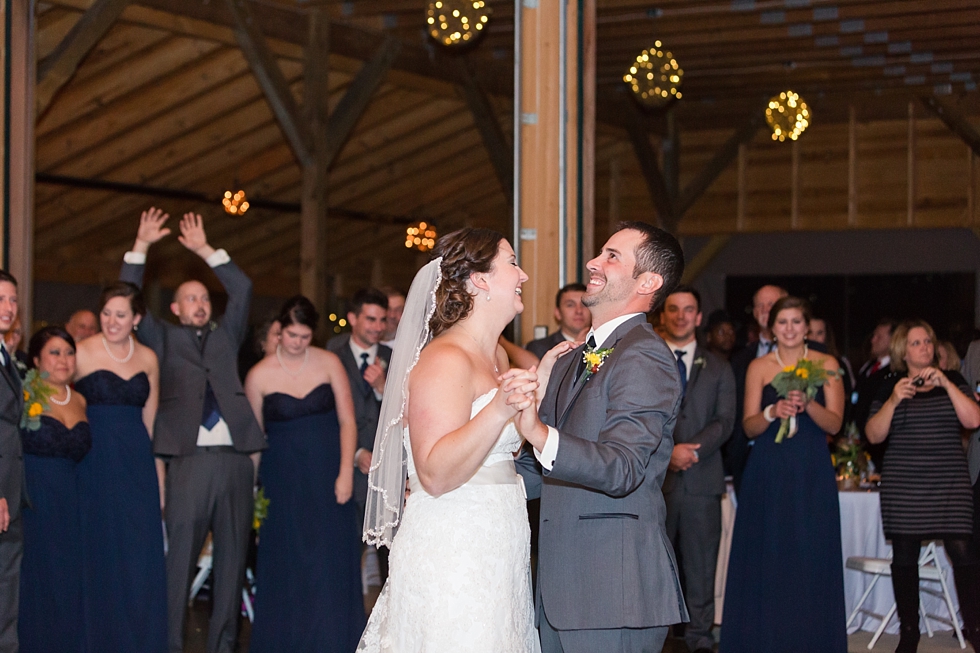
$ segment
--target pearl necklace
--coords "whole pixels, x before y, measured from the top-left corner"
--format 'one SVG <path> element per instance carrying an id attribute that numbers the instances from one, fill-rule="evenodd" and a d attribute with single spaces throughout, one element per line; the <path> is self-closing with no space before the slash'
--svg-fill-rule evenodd
<path id="1" fill-rule="evenodd" d="M 49 397 L 49 401 L 54 404 L 60 406 L 65 406 L 69 404 L 71 400 L 72 395 L 70 385 L 69 387 L 66 383 L 65 387 L 66 393 L 66 397 L 63 401 L 55 399 L 53 396 Z"/>
<path id="2" fill-rule="evenodd" d="M 277 345 L 276 354 L 278 362 L 283 371 L 294 378 L 296 378 L 301 374 L 309 359 L 309 347 L 305 348 L 304 360 L 295 372 L 290 371 L 286 366 L 281 355 L 281 345 Z"/>
<path id="3" fill-rule="evenodd" d="M 778 345 L 774 350 L 775 355 L 778 365 L 782 368 L 786 367 L 785 363 L 782 360 L 779 354 Z M 806 359 L 808 352 L 808 346 L 805 342 L 804 345 L 802 358 Z"/>
<path id="4" fill-rule="evenodd" d="M 117 363 L 124 364 L 131 360 L 135 351 L 135 345 L 133 337 L 131 333 L 128 337 L 129 343 L 129 352 L 125 357 L 121 359 L 114 356 L 109 347 L 109 345 L 105 335 L 102 335 L 102 341 L 106 352 L 110 358 Z"/>

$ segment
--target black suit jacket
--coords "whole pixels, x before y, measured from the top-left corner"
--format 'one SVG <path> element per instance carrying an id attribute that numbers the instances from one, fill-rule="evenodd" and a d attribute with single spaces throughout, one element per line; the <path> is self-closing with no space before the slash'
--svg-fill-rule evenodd
<path id="1" fill-rule="evenodd" d="M 686 392 L 683 397 L 677 423 L 673 433 L 675 443 L 689 443 L 702 445 L 698 451 L 699 461 L 685 471 L 675 472 L 668 469 L 663 488 L 665 494 L 672 491 L 678 483 L 682 483 L 689 494 L 712 495 L 722 495 L 725 490 L 721 448 L 731 435 L 735 421 L 736 407 L 735 377 L 728 362 L 702 348 L 699 344 L 694 351 L 694 359 Z"/>
<path id="2" fill-rule="evenodd" d="M 26 505 L 27 499 L 24 483 L 23 458 L 21 436 L 19 427 L 23 408 L 23 392 L 20 379 L 17 374 L 11 375 L 4 366 L 0 365 L 0 498 L 6 499 L 11 521 L 18 518 L 22 505 Z"/>
<path id="3" fill-rule="evenodd" d="M 355 412 L 358 435 L 357 448 L 373 452 L 382 402 L 376 396 L 373 389 L 366 388 L 360 369 L 360 362 L 355 359 L 349 344 L 349 335 L 343 334 L 329 341 L 327 348 L 337 354 L 344 366 L 350 383 Z M 367 476 L 355 467 L 354 484 L 354 498 L 363 509 L 367 493 Z M 386 365 L 390 362 L 391 348 L 379 344 L 377 356 Z"/>
<path id="4" fill-rule="evenodd" d="M 198 341 L 196 328 L 162 321 L 148 313 L 141 322 L 137 334 L 139 340 L 156 351 L 160 366 L 160 396 L 153 441 L 154 453 L 161 456 L 185 456 L 195 453 L 204 405 L 206 386 L 210 383 L 222 417 L 228 425 L 235 450 L 244 453 L 253 453 L 266 448 L 266 438 L 255 418 L 244 392 L 237 370 L 238 351 L 245 338 L 251 297 L 252 282 L 234 263 L 228 262 L 212 269 L 227 291 L 229 299 L 226 311 L 219 324 L 212 322 L 202 329 L 202 342 Z M 141 286 L 145 265 L 124 264 L 119 278 Z"/>
<path id="5" fill-rule="evenodd" d="M 540 359 L 553 347 L 560 343 L 565 342 L 565 338 L 560 329 L 546 337 L 531 341 L 524 348 L 532 353 Z"/>

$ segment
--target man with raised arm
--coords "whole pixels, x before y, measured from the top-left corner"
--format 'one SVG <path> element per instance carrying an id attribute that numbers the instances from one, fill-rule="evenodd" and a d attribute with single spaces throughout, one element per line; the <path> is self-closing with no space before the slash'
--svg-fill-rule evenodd
<path id="1" fill-rule="evenodd" d="M 179 243 L 208 263 L 228 293 L 228 305 L 220 324 L 212 321 L 211 302 L 207 288 L 197 280 L 186 281 L 177 288 L 170 307 L 180 324 L 175 325 L 148 314 L 141 322 L 137 335 L 140 341 L 155 350 L 160 362 L 160 402 L 154 429 L 154 453 L 166 466 L 165 518 L 169 544 L 167 563 L 169 650 L 173 653 L 183 652 L 183 632 L 191 575 L 209 530 L 213 535 L 212 605 L 207 648 L 210 653 L 231 653 L 235 650 L 246 555 L 253 514 L 252 490 L 260 451 L 266 447 L 265 437 L 251 410 L 237 372 L 237 354 L 246 334 L 252 284 L 223 249 L 216 250 L 208 243 L 201 216 L 187 212 L 180 223 Z M 125 256 L 121 279 L 141 286 L 148 248 L 171 233 L 165 226 L 169 216 L 152 207 L 142 214 L 135 245 Z"/>

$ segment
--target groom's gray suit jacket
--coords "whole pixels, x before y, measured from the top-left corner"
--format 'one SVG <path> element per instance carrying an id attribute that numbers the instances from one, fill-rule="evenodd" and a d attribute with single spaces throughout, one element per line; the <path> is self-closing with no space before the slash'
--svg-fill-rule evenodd
<path id="1" fill-rule="evenodd" d="M 559 445 L 553 469 L 540 474 L 527 455 L 517 461 L 531 498 L 541 495 L 537 591 L 550 623 L 559 630 L 645 628 L 675 624 L 688 619 L 673 551 L 665 532 L 665 504 L 661 490 L 673 447 L 672 434 L 680 404 L 680 383 L 674 356 L 640 315 L 622 323 L 602 346 L 615 348 L 598 371 L 584 382 L 574 378 L 583 346 L 556 361 L 539 414 L 542 422 L 559 430 Z"/>

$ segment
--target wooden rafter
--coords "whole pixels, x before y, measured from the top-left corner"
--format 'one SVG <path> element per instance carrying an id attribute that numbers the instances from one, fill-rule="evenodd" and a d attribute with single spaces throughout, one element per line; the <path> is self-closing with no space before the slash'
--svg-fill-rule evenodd
<path id="1" fill-rule="evenodd" d="M 679 222 L 688 210 L 702 195 L 737 156 L 741 145 L 750 142 L 762 125 L 762 111 L 760 107 L 760 111 L 752 112 L 744 125 L 733 134 L 719 149 L 713 157 L 690 183 L 686 186 L 674 205 L 674 214 Z"/>
<path id="2" fill-rule="evenodd" d="M 466 60 L 461 57 L 457 63 L 463 83 L 461 89 L 474 120 L 509 205 L 513 205 L 514 185 L 513 148 L 502 128 L 489 97 L 478 80 L 474 77 Z"/>
<path id="3" fill-rule="evenodd" d="M 44 58 L 38 65 L 36 96 L 37 114 L 41 115 L 45 112 L 56 93 L 74 74 L 82 60 L 116 21 L 130 0 L 96 0 L 69 32 L 50 55 Z"/>
<path id="4" fill-rule="evenodd" d="M 631 98 L 624 98 L 622 105 L 623 109 L 624 125 L 641 168 L 645 182 L 658 215 L 661 226 L 672 233 L 676 231 L 676 222 L 672 200 L 659 163 L 657 154 L 650 141 L 648 131 L 644 124 L 645 117 L 641 110 Z"/>
<path id="5" fill-rule="evenodd" d="M 327 140 L 324 162 L 328 169 L 334 162 L 371 100 L 401 50 L 401 43 L 394 39 L 386 38 L 375 54 L 365 65 L 349 86 L 345 94 L 329 117 L 327 128 Z"/>
<path id="6" fill-rule="evenodd" d="M 258 29 L 256 20 L 252 13 L 248 0 L 227 0 L 227 6 L 234 20 L 234 34 L 286 138 L 300 163 L 305 166 L 312 163 L 312 155 L 308 145 L 311 140 L 309 129 L 302 117 L 298 106 L 279 65 L 265 40 L 265 36 Z"/>
<path id="7" fill-rule="evenodd" d="M 980 156 L 980 133 L 972 124 L 955 106 L 943 99 L 934 95 L 920 99 L 923 105 L 937 116 L 949 129 L 963 140 L 971 149 L 976 156 Z"/>

